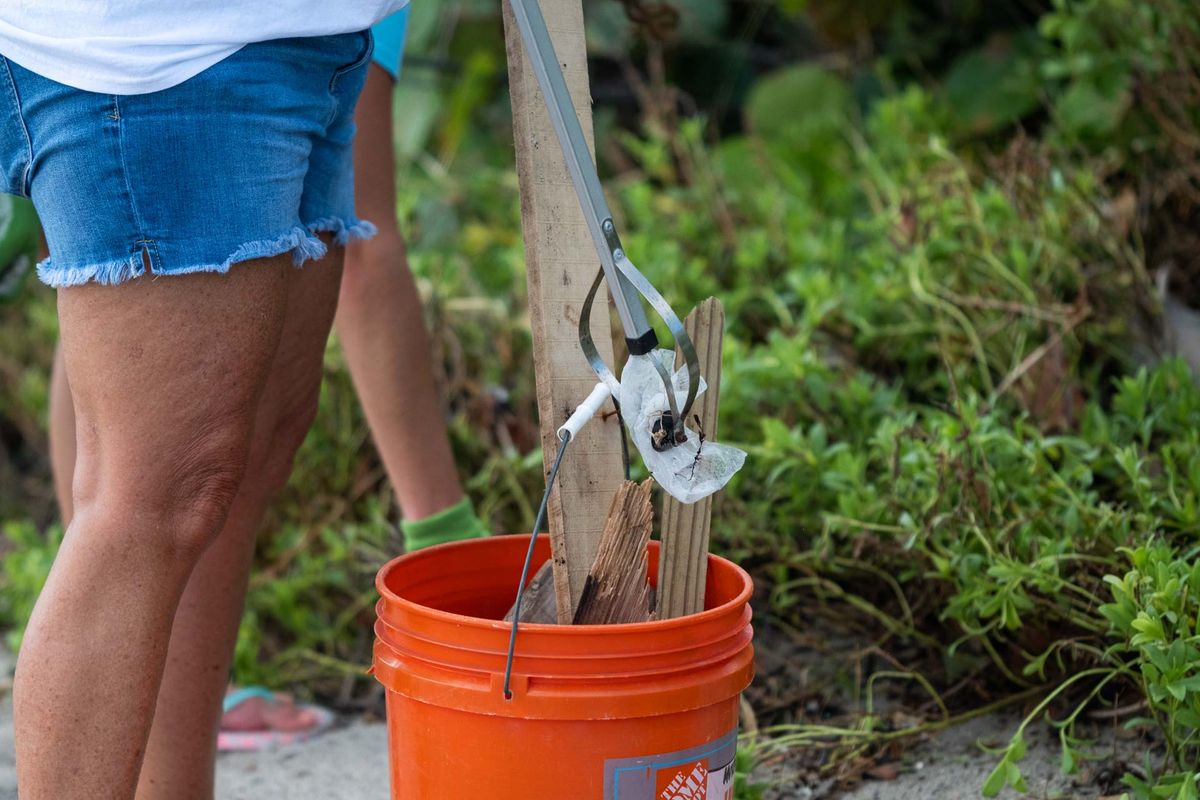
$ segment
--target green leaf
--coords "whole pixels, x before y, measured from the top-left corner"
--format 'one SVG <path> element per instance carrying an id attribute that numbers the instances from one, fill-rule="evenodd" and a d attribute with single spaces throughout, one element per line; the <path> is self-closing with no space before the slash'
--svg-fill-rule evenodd
<path id="1" fill-rule="evenodd" d="M 749 96 L 745 110 L 748 126 L 758 136 L 767 141 L 788 146 L 802 146 L 809 142 L 826 143 L 839 134 L 851 111 L 851 96 L 845 84 L 830 72 L 814 66 L 798 65 L 774 72 L 759 80 Z"/>
<path id="2" fill-rule="evenodd" d="M 1059 731 L 1061 753 L 1060 766 L 1062 773 L 1067 775 L 1074 774 L 1077 769 L 1077 763 L 1073 749 L 1070 744 L 1065 729 Z"/>
<path id="3" fill-rule="evenodd" d="M 1027 786 L 1021 770 L 1015 763 L 1009 762 L 1006 769 L 1006 782 L 1010 785 L 1017 791 L 1023 793 L 1027 792 Z"/>
<path id="4" fill-rule="evenodd" d="M 992 771 L 985 781 L 982 787 L 981 792 L 984 797 L 993 797 L 997 796 L 1007 783 L 1007 772 L 1008 760 L 1002 760 Z"/>
<path id="5" fill-rule="evenodd" d="M 1139 632 L 1140 636 L 1134 637 L 1135 644 L 1165 641 L 1164 631 L 1160 620 L 1149 616 L 1144 610 L 1130 623 L 1133 629 Z"/>
<path id="6" fill-rule="evenodd" d="M 1022 734 L 1017 732 L 1011 740 L 1007 750 L 1007 758 L 1014 762 L 1018 761 L 1025 757 L 1027 751 L 1027 747 Z"/>
<path id="7" fill-rule="evenodd" d="M 1099 139 L 1112 133 L 1120 123 L 1131 102 L 1127 84 L 1105 92 L 1088 80 L 1077 80 L 1071 84 L 1055 103 L 1055 116 L 1059 124 L 1074 136 L 1087 139 Z"/>
<path id="8" fill-rule="evenodd" d="M 1037 108 L 1042 84 L 1033 54 L 1038 40 L 1033 34 L 1017 37 L 997 37 L 985 46 L 960 57 L 947 74 L 944 86 L 945 98 L 951 113 L 961 129 L 972 134 L 986 134 L 1011 124 Z"/>
<path id="9" fill-rule="evenodd" d="M 1113 603 L 1100 606 L 1099 611 L 1105 618 L 1109 620 L 1115 630 L 1122 633 L 1126 633 L 1130 629 L 1132 621 L 1135 617 L 1135 613 L 1129 604 L 1123 603 Z"/>

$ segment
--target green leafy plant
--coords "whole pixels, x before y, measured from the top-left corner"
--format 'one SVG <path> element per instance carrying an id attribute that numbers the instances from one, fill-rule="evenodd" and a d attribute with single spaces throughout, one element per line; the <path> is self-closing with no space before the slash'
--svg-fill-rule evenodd
<path id="1" fill-rule="evenodd" d="M 1136 665 L 1150 717 L 1133 719 L 1128 725 L 1153 724 L 1163 732 L 1168 761 L 1161 771 L 1146 766 L 1146 775 L 1155 775 L 1154 781 L 1130 774 L 1125 779 L 1138 797 L 1197 798 L 1200 794 L 1200 654 L 1200 566 L 1194 547 L 1184 554 L 1167 544 L 1157 542 L 1125 551 L 1131 569 L 1122 576 L 1106 576 L 1113 601 L 1099 608 L 1122 641 L 1109 652 Z"/>
<path id="2" fill-rule="evenodd" d="M 657 42 L 602 4 L 589 4 L 602 65 L 637 77 L 635 111 L 598 108 L 599 152 L 629 252 L 679 311 L 717 294 L 728 312 L 720 435 L 751 455 L 715 506 L 714 547 L 752 568 L 764 590 L 761 611 L 797 628 L 819 607 L 855 621 L 877 651 L 903 650 L 909 660 L 865 675 L 851 688 L 860 714 L 851 720 L 772 727 L 738 752 L 738 798 L 764 795 L 751 776 L 756 755 L 790 747 L 822 749 L 826 770 L 995 709 L 1033 704 L 981 788 L 1026 790 L 1022 767 L 1031 725 L 1048 725 L 1059 734 L 1064 772 L 1094 756 L 1077 724 L 1087 710 L 1133 696 L 1146 710 L 1124 722 L 1161 740 L 1124 778 L 1135 797 L 1196 797 L 1200 728 L 1197 556 L 1200 545 L 1200 393 L 1186 363 L 1152 358 L 1138 319 L 1155 316 L 1154 253 L 1184 250 L 1159 217 L 1195 183 L 1194 147 L 1198 19 L 1186 0 L 1057 0 L 1035 23 L 988 33 L 943 57 L 939 74 L 925 75 L 905 61 L 826 52 L 751 80 L 748 32 L 763 20 L 737 5 L 686 3 L 687 27 L 677 41 Z M 398 209 L 426 305 L 454 449 L 475 503 L 497 533 L 527 529 L 541 484 L 518 193 L 509 155 L 495 4 L 472 2 L 414 10 L 414 43 L 427 59 L 460 59 L 456 75 L 409 74 L 398 91 L 412 125 L 401 132 Z M 336 343 L 328 350 L 320 414 L 263 537 L 237 654 L 238 679 L 335 695 L 368 679 L 373 571 L 398 551 L 397 513 Z M 25 369 L 0 364 L 0 417 L 30 441 L 40 436 L 53 331 L 53 300 L 39 292 L 19 319 L 3 310 L 5 353 Z M 15 645 L 61 534 L 37 531 L 46 509 L 17 507 L 6 480 L 0 510 L 7 519 L 0 615 Z M 692 48 L 720 53 L 728 74 L 710 105 L 666 84 Z M 896 684 L 911 688 L 930 712 L 902 727 L 888 724 L 876 695 Z M 870 16 L 871 35 L 900 42 L 907 3 Z M 836 16 L 792 2 L 771 20 L 794 27 Z M 1161 185 L 1124 217 L 1114 211 L 1129 185 Z M 993 701 L 964 705 L 948 691 L 971 681 L 986 689 Z"/>
<path id="3" fill-rule="evenodd" d="M 18 649 L 30 614 L 45 581 L 63 535 L 62 526 L 51 526 L 44 533 L 29 521 L 13 521 L 4 524 L 0 531 L 8 547 L 2 558 L 2 572 L 0 576 L 0 627 L 6 628 L 4 645 L 12 651 Z"/>
<path id="4" fill-rule="evenodd" d="M 753 738 L 743 737 L 739 742 L 735 757 L 735 771 L 734 800 L 762 800 L 767 787 L 763 782 L 757 781 L 753 777 L 758 757 L 758 750 Z"/>

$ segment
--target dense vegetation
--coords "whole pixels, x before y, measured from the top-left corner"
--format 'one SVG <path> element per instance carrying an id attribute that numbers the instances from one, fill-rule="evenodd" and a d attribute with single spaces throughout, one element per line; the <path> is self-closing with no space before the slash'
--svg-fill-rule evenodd
<path id="1" fill-rule="evenodd" d="M 716 508 L 715 547 L 753 566 L 767 591 L 759 612 L 796 625 L 824 606 L 864 625 L 898 677 L 933 698 L 927 721 L 891 731 L 867 711 L 852 728 L 796 723 L 768 731 L 777 745 L 802 744 L 828 749 L 827 765 L 984 704 L 1029 701 L 1029 725 L 1045 719 L 1060 730 L 1066 770 L 1087 754 L 1073 727 L 1085 708 L 1136 706 L 1126 725 L 1154 730 L 1162 745 L 1125 776 L 1136 797 L 1198 797 L 1200 782 L 1200 391 L 1186 362 L 1165 358 L 1162 284 L 1185 305 L 1200 277 L 1200 14 L 1189 0 L 1056 0 L 1045 9 L 1022 3 L 966 4 L 954 12 L 923 3 L 674 1 L 678 19 L 651 4 L 593 0 L 589 12 L 600 158 L 631 254 L 678 309 L 720 295 L 728 314 L 721 435 L 751 455 Z M 511 163 L 502 42 L 491 2 L 419 3 L 411 59 L 399 91 L 400 213 L 427 300 L 458 459 L 477 505 L 497 532 L 527 529 L 540 488 L 516 183 Z M 374 568 L 397 550 L 396 511 L 335 343 L 329 348 L 321 414 L 265 536 L 237 660 L 239 680 L 308 687 L 344 699 L 365 691 Z M 55 321 L 50 293 L 36 289 L 0 314 L 0 467 L 5 569 L 0 614 L 14 644 L 58 539 L 46 476 L 44 408 Z M 1021 786 L 1022 733 L 1000 754 L 986 791 Z"/>

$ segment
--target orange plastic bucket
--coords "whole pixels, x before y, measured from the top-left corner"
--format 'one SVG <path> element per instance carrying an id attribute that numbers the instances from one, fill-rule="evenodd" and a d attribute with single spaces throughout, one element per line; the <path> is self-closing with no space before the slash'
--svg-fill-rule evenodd
<path id="1" fill-rule="evenodd" d="M 732 797 L 739 695 L 752 678 L 751 580 L 744 570 L 724 559 L 709 556 L 705 611 L 684 618 L 625 625 L 591 626 L 521 625 L 517 640 L 510 700 L 503 696 L 503 680 L 510 625 L 500 620 L 511 605 L 529 539 L 525 536 L 504 536 L 443 545 L 398 557 L 379 571 L 374 671 L 386 691 L 392 798 L 396 800 L 558 800 L 726 800 Z M 550 556 L 545 535 L 537 544 L 534 567 Z M 650 550 L 650 577 L 657 575 L 657 543 Z"/>

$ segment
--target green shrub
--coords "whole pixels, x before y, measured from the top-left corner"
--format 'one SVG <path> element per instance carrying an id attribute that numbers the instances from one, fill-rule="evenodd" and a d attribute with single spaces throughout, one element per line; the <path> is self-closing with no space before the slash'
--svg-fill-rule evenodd
<path id="1" fill-rule="evenodd" d="M 1162 230 L 1153 222 L 1113 218 L 1114 198 L 1134 176 L 1164 183 L 1152 211 L 1185 194 L 1193 172 L 1177 133 L 1197 130 L 1196 105 L 1153 107 L 1133 87 L 1175 87 L 1196 66 L 1197 16 L 1187 1 L 1057 0 L 1035 28 L 1006 34 L 952 58 L 942 81 L 902 84 L 895 63 L 871 63 L 852 74 L 807 64 L 784 66 L 746 91 L 743 127 L 717 140 L 714 120 L 647 109 L 643 127 L 611 130 L 601 151 L 622 168 L 608 186 L 631 255 L 679 312 L 714 294 L 728 311 L 720 438 L 747 448 L 751 457 L 715 505 L 714 546 L 754 568 L 767 590 L 767 612 L 798 625 L 815 603 L 835 605 L 869 625 L 880 648 L 897 643 L 923 655 L 906 677 L 934 696 L 945 718 L 888 731 L 868 705 L 854 728 L 776 729 L 776 745 L 844 742 L 843 756 L 950 723 L 954 713 L 937 694 L 968 674 L 980 675 L 1000 702 L 1039 698 L 983 788 L 1021 787 L 1025 729 L 1044 717 L 1060 731 L 1066 770 L 1086 756 L 1074 726 L 1083 709 L 1135 692 L 1148 713 L 1128 724 L 1158 730 L 1167 755 L 1125 778 L 1142 797 L 1195 797 L 1200 737 L 1197 553 L 1200 544 L 1200 391 L 1182 361 L 1144 364 L 1138 319 L 1158 305 L 1146 267 Z M 456 454 L 475 503 L 497 532 L 529 527 L 541 481 L 516 182 L 503 139 L 502 94 L 480 105 L 501 63 L 486 53 L 472 58 L 450 100 L 415 82 L 401 89 L 426 134 L 406 133 L 398 206 L 427 305 Z M 263 537 L 236 660 L 239 681 L 297 683 L 327 695 L 366 677 L 375 568 L 398 551 L 397 513 L 336 344 L 328 351 L 320 414 Z M 0 620 L 19 632 L 56 544 L 22 521 L 8 526 Z M 53 310 L 42 294 L 29 332 L 2 319 L 29 371 L 48 367 Z M 457 44 L 473 52 L 498 47 L 493 8 L 467 7 Z M 45 389 L 39 378 L 17 376 L 26 392 L 0 412 L 36 431 Z M 728 21 L 689 2 L 690 37 L 718 37 Z M 414 18 L 418 41 L 438 27 Z"/>
<path id="2" fill-rule="evenodd" d="M 23 632 L 36 600 L 46 579 L 63 535 L 61 526 L 50 526 L 44 533 L 29 521 L 12 521 L 4 524 L 0 532 L 7 547 L 2 559 L 3 577 L 0 583 L 0 627 L 6 628 L 4 646 L 15 652 L 19 647 Z"/>

